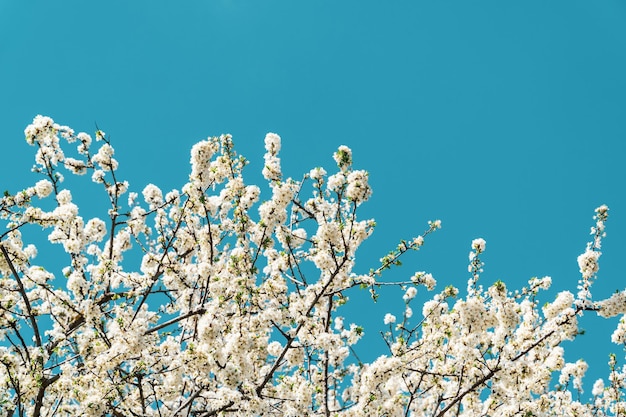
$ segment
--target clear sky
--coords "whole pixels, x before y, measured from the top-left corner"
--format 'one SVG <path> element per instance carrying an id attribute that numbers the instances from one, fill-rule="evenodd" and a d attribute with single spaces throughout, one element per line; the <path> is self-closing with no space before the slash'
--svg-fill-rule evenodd
<path id="1" fill-rule="evenodd" d="M 240 153 L 251 159 L 247 178 L 253 183 L 261 180 L 264 133 L 274 131 L 283 137 L 283 173 L 297 178 L 314 166 L 333 168 L 332 153 L 341 143 L 352 147 L 356 168 L 369 170 L 374 195 L 361 214 L 375 218 L 379 226 L 357 259 L 357 270 L 366 271 L 400 240 L 423 232 L 429 219 L 441 218 L 444 228 L 429 239 L 424 250 L 406 259 L 404 268 L 382 278 L 386 280 L 406 278 L 416 270 L 430 270 L 442 286 L 453 282 L 464 290 L 471 239 L 486 238 L 484 285 L 501 279 L 514 289 L 533 276 L 552 275 L 555 290 L 575 290 L 579 276 L 576 258 L 585 248 L 594 208 L 605 202 L 611 209 L 599 278 L 593 294 L 599 297 L 626 287 L 626 277 L 622 263 L 626 256 L 626 117 L 626 3 L 620 0 L 436 1 L 180 1 L 147 0 L 94 2 L 67 0 L 62 2 L 0 0 L 0 189 L 14 191 L 35 181 L 31 173 L 33 150 L 23 140 L 23 130 L 36 114 L 49 115 L 62 124 L 93 133 L 96 124 L 112 138 L 122 174 L 138 192 L 150 181 L 167 190 L 183 185 L 188 173 L 189 149 L 198 139 L 231 132 Z M 608 352 L 621 350 L 609 342 L 614 323 L 585 319 L 586 335 L 567 347 L 569 361 L 584 356 L 592 365 L 586 384 L 605 373 Z M 369 334 L 359 348 L 365 358 L 381 353 L 377 326 L 385 312 L 402 312 L 401 291 L 397 291 L 374 306 L 361 299 L 351 311 Z M 87 189 L 80 198 L 92 199 Z"/>

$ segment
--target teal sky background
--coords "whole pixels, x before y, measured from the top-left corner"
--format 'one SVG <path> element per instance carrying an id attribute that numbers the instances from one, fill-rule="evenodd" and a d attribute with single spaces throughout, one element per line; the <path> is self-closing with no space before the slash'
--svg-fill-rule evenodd
<path id="1" fill-rule="evenodd" d="M 231 0 L 169 2 L 158 0 L 92 2 L 69 0 L 61 2 L 0 0 L 0 189 L 14 192 L 38 179 L 29 173 L 35 151 L 24 142 L 23 129 L 40 113 L 78 130 L 93 133 L 96 124 L 111 137 L 122 175 L 139 193 L 151 181 L 166 190 L 181 187 L 188 175 L 189 150 L 194 143 L 209 136 L 232 133 L 239 152 L 252 161 L 246 170 L 249 183 L 261 182 L 264 134 L 271 131 L 282 135 L 283 173 L 298 179 L 313 166 L 333 167 L 332 153 L 342 143 L 352 148 L 356 168 L 369 170 L 374 193 L 370 203 L 362 207 L 361 216 L 376 218 L 378 227 L 357 258 L 357 271 L 366 271 L 400 240 L 422 233 L 429 219 L 442 219 L 443 229 L 427 239 L 424 250 L 408 255 L 402 268 L 382 277 L 386 280 L 407 278 L 417 270 L 431 271 L 442 287 L 453 282 L 464 291 L 471 239 L 486 238 L 484 285 L 503 279 L 511 290 L 523 286 L 531 276 L 553 276 L 553 294 L 565 288 L 575 292 L 579 276 L 576 258 L 585 249 L 594 208 L 604 203 L 611 207 L 599 278 L 593 292 L 598 298 L 626 287 L 623 263 L 626 258 L 626 144 L 626 3 L 617 0 L 489 1 L 243 1 Z M 565 344 L 568 361 L 584 357 L 591 365 L 587 380 L 587 396 L 595 378 L 606 375 L 608 352 L 624 353 L 609 341 L 616 321 L 605 322 L 591 315 L 582 321 L 587 333 L 573 344 Z M 346 315 L 364 326 L 368 335 L 356 349 L 367 360 L 385 352 L 378 332 L 384 312 L 402 313 L 401 290 L 387 292 L 377 305 L 358 297 Z M 82 189 L 77 199 L 88 203 L 102 197 L 101 190 L 95 186 Z M 107 215 L 89 203 L 83 216 Z M 422 308 L 415 304 L 416 321 Z"/>

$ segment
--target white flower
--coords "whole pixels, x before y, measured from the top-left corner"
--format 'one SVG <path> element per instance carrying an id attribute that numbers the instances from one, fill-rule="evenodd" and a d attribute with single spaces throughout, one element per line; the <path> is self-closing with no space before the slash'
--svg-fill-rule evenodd
<path id="1" fill-rule="evenodd" d="M 65 189 L 59 192 L 57 196 L 57 200 L 60 205 L 65 205 L 71 203 L 72 199 L 71 193 L 69 190 Z"/>
<path id="2" fill-rule="evenodd" d="M 30 259 L 32 259 L 36 257 L 38 252 L 36 246 L 32 244 L 30 244 L 25 248 L 24 249 L 24 254 Z"/>
<path id="3" fill-rule="evenodd" d="M 267 152 L 273 155 L 275 155 L 280 151 L 281 145 L 281 140 L 280 136 L 274 133 L 267 133 L 265 137 L 265 148 Z"/>
<path id="4" fill-rule="evenodd" d="M 392 324 L 396 322 L 396 317 L 393 315 L 389 313 L 387 313 L 384 317 L 384 324 Z"/>
<path id="5" fill-rule="evenodd" d="M 595 381 L 595 382 L 592 389 L 592 395 L 598 397 L 596 396 L 600 396 L 603 393 L 604 389 L 604 381 L 601 379 L 599 379 Z"/>
<path id="6" fill-rule="evenodd" d="M 81 132 L 77 134 L 76 138 L 87 148 L 91 145 L 92 141 L 92 139 L 90 135 L 86 133 L 82 132 Z"/>
<path id="7" fill-rule="evenodd" d="M 344 175 L 340 172 L 328 177 L 328 189 L 332 191 L 339 192 L 342 188 L 346 181 L 346 179 Z"/>
<path id="8" fill-rule="evenodd" d="M 279 356 L 283 349 L 283 346 L 279 343 L 281 342 L 274 341 L 270 342 L 267 348 L 268 353 L 272 356 L 276 356 L 275 357 Z"/>
<path id="9" fill-rule="evenodd" d="M 486 243 L 486 241 L 481 238 L 477 238 L 479 239 L 474 239 L 471 246 L 476 252 L 477 253 L 481 253 L 485 251 Z"/>
<path id="10" fill-rule="evenodd" d="M 265 179 L 272 181 L 277 181 L 281 179 L 282 173 L 280 162 L 280 158 L 277 157 L 269 153 L 266 153 L 265 158 L 265 164 L 262 173 Z"/>
<path id="11" fill-rule="evenodd" d="M 536 285 L 540 288 L 545 290 L 549 289 L 552 283 L 552 280 L 550 276 L 544 276 L 543 278 L 539 279 L 535 278 L 535 279 L 528 282 L 532 285 Z"/>
<path id="12" fill-rule="evenodd" d="M 53 119 L 47 116 L 37 115 L 34 119 L 32 124 L 28 126 L 25 130 L 25 137 L 28 144 L 33 145 L 38 138 L 38 136 L 53 129 L 54 123 Z"/>
<path id="13" fill-rule="evenodd" d="M 135 204 L 137 197 L 138 199 L 138 194 L 135 192 L 130 192 L 128 196 L 128 206 L 132 206 Z"/>
<path id="14" fill-rule="evenodd" d="M 105 132 L 101 130 L 97 130 L 96 133 L 96 141 L 100 141 L 104 139 L 106 137 L 106 133 Z"/>
<path id="15" fill-rule="evenodd" d="M 44 179 L 39 181 L 35 184 L 35 191 L 36 195 L 40 198 L 44 198 L 48 196 L 53 190 L 53 184 L 48 180 Z"/>
<path id="16" fill-rule="evenodd" d="M 92 157 L 92 162 L 98 164 L 103 171 L 116 170 L 118 165 L 117 161 L 112 157 L 114 153 L 113 147 L 106 143 L 100 147 L 97 154 Z"/>
<path id="17" fill-rule="evenodd" d="M 334 329 L 339 331 L 343 329 L 344 323 L 344 318 L 342 317 L 335 317 L 334 324 Z"/>
<path id="18" fill-rule="evenodd" d="M 325 177 L 327 173 L 324 169 L 320 167 L 316 167 L 309 172 L 309 177 L 312 179 L 317 180 L 321 180 Z"/>
<path id="19" fill-rule="evenodd" d="M 422 279 L 423 283 L 429 291 L 432 291 L 435 287 L 437 283 L 432 274 L 428 273 L 422 277 Z"/>
<path id="20" fill-rule="evenodd" d="M 158 206 L 163 203 L 163 198 L 162 191 L 158 187 L 153 184 L 148 184 L 144 189 L 142 193 L 145 201 L 147 203 L 153 208 Z"/>
<path id="21" fill-rule="evenodd" d="M 257 201 L 260 194 L 260 187 L 252 185 L 254 186 L 245 186 L 245 192 L 241 199 L 240 204 L 243 209 L 248 209 Z"/>
<path id="22" fill-rule="evenodd" d="M 96 183 L 101 183 L 104 181 L 105 173 L 103 170 L 97 169 L 92 173 L 92 181 Z"/>
<path id="23" fill-rule="evenodd" d="M 616 344 L 625 344 L 626 342 L 626 316 L 623 316 L 620 320 L 616 328 L 611 337 L 612 342 Z"/>
<path id="24" fill-rule="evenodd" d="M 597 215 L 602 217 L 607 215 L 609 209 L 607 205 L 601 205 L 595 209 L 595 211 Z"/>
<path id="25" fill-rule="evenodd" d="M 589 279 L 598 272 L 599 268 L 598 260 L 601 254 L 601 253 L 588 248 L 583 254 L 579 255 L 577 259 L 580 271 L 584 279 Z"/>
<path id="26" fill-rule="evenodd" d="M 174 205 L 178 205 L 179 203 L 180 193 L 178 190 L 174 189 L 167 193 L 165 197 L 165 201 Z"/>
<path id="27" fill-rule="evenodd" d="M 441 220 L 436 220 L 432 221 L 428 221 L 428 225 L 429 225 L 431 229 L 440 229 L 442 224 Z"/>
<path id="28" fill-rule="evenodd" d="M 344 145 L 343 145 L 338 148 L 338 150 L 333 154 L 333 158 L 337 164 L 342 170 L 346 170 L 352 163 L 352 153 L 351 149 Z"/>
<path id="29" fill-rule="evenodd" d="M 416 284 L 422 284 L 430 291 L 434 289 L 436 285 L 436 281 L 433 276 L 429 273 L 425 273 L 424 271 L 420 271 L 415 273 L 411 279 L 412 282 Z"/>
<path id="30" fill-rule="evenodd" d="M 358 204 L 367 200 L 371 196 L 372 192 L 370 187 L 368 183 L 368 175 L 367 171 L 360 170 L 350 172 L 347 178 L 348 185 L 346 191 L 346 196 L 353 201 Z"/>
<path id="31" fill-rule="evenodd" d="M 107 231 L 105 222 L 98 218 L 93 218 L 88 221 L 85 227 L 85 235 L 86 239 L 90 242 L 98 242 L 102 240 L 106 234 Z"/>
<path id="32" fill-rule="evenodd" d="M 547 319 L 551 319 L 563 313 L 568 311 L 574 301 L 574 298 L 572 293 L 568 291 L 561 291 L 557 296 L 554 302 L 547 304 L 543 307 L 543 311 L 544 315 Z"/>
<path id="33" fill-rule="evenodd" d="M 414 287 L 409 287 L 406 291 L 403 297 L 404 301 L 408 301 L 412 299 L 416 296 L 417 292 L 417 289 Z"/>
<path id="34" fill-rule="evenodd" d="M 305 243 L 307 238 L 307 234 L 306 230 L 302 228 L 297 228 L 299 229 L 294 229 L 291 233 L 291 247 L 295 249 L 301 246 Z"/>
<path id="35" fill-rule="evenodd" d="M 74 158 L 68 158 L 65 158 L 64 164 L 65 168 L 69 170 L 73 173 L 77 175 L 82 175 L 86 173 L 87 171 L 87 166 L 85 162 Z"/>
<path id="36" fill-rule="evenodd" d="M 598 313 L 600 316 L 608 318 L 609 317 L 613 317 L 617 315 L 626 313 L 626 291 L 615 292 L 610 298 L 601 301 L 597 303 Z"/>

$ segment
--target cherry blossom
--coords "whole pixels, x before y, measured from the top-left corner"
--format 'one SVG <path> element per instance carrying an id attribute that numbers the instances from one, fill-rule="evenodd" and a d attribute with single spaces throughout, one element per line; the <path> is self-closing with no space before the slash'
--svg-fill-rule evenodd
<path id="1" fill-rule="evenodd" d="M 578 259 L 581 275 L 576 291 L 562 291 L 550 300 L 544 293 L 552 285 L 551 277 L 531 277 L 525 287 L 511 290 L 503 281 L 486 282 L 482 257 L 487 247 L 483 238 L 471 240 L 466 291 L 450 285 L 438 289 L 436 280 L 428 271 L 408 271 L 406 280 L 389 282 L 385 271 L 398 266 L 407 252 L 420 250 L 442 225 L 440 220 L 428 221 L 424 230 L 402 240 L 376 263 L 356 258 L 359 246 L 374 233 L 375 220 L 360 218 L 360 207 L 372 196 L 368 171 L 355 168 L 352 150 L 343 144 L 333 155 L 335 172 L 316 166 L 298 180 L 283 177 L 280 158 L 281 138 L 273 133 L 266 134 L 263 174 L 272 196 L 259 202 L 263 187 L 247 183 L 243 175 L 247 160 L 236 153 L 231 135 L 203 139 L 191 148 L 190 172 L 179 189 L 166 191 L 151 183 L 137 189 L 119 177 L 114 147 L 105 132 L 98 129 L 94 136 L 57 124 L 50 117 L 37 116 L 25 130 L 26 143 L 35 147 L 35 172 L 43 176 L 30 187 L 4 195 L 0 201 L 0 215 L 5 227 L 0 236 L 0 414 L 10 416 L 273 416 L 626 416 L 626 369 L 614 354 L 608 362 L 608 378 L 595 381 L 590 392 L 585 392 L 586 361 L 566 362 L 564 342 L 579 337 L 578 317 L 596 313 L 601 318 L 622 315 L 611 339 L 623 348 L 626 341 L 626 290 L 605 299 L 594 299 L 590 290 L 598 277 L 602 240 L 606 234 L 608 206 L 596 208 L 590 241 Z M 398 287 L 397 300 L 384 300 L 388 309 L 377 323 L 362 323 L 345 308 L 360 290 L 379 301 L 382 286 Z M 64 187 L 64 174 L 85 175 L 85 186 L 101 187 L 111 203 L 98 213 L 86 213 L 75 203 L 71 190 Z M 386 349 L 373 361 L 363 362 L 359 355 L 361 338 L 381 328 Z M 66 254 L 47 267 L 37 263 L 47 244 L 57 245 Z M 24 242 L 38 228 L 48 238 Z"/>

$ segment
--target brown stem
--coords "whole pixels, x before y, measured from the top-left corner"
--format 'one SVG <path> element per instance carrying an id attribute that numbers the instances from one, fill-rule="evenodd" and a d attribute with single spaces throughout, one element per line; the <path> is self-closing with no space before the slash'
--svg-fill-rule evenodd
<path id="1" fill-rule="evenodd" d="M 6 260 L 13 275 L 18 283 L 19 291 L 24 301 L 27 311 L 27 313 L 33 327 L 34 334 L 36 341 L 37 347 L 42 347 L 42 342 L 37 322 L 34 315 L 33 316 L 31 305 L 22 282 L 11 260 L 8 252 L 2 243 L 0 245 L 0 250 L 2 251 L 3 255 Z"/>
<path id="2" fill-rule="evenodd" d="M 192 316 L 205 313 L 207 309 L 201 308 L 200 309 L 193 311 L 187 313 L 181 316 L 172 319 L 147 330 L 144 333 L 144 335 L 147 335 L 162 329 L 168 326 L 178 322 Z"/>

